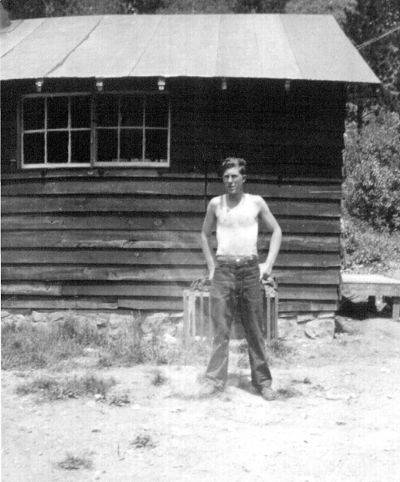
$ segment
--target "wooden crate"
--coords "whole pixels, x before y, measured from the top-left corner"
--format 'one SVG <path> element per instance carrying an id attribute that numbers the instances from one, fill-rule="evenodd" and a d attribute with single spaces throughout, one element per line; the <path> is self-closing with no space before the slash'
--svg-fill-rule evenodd
<path id="1" fill-rule="evenodd" d="M 184 319 L 184 338 L 185 342 L 196 336 L 208 338 L 212 338 L 212 330 L 210 306 L 210 295 L 208 291 L 204 291 L 189 289 L 185 289 L 183 293 Z M 269 343 L 278 336 L 278 327 L 277 327 L 279 307 L 279 301 L 278 290 L 265 287 L 264 291 L 263 308 L 263 324 L 262 329 L 266 342 Z M 231 327 L 234 331 L 235 326 Z"/>

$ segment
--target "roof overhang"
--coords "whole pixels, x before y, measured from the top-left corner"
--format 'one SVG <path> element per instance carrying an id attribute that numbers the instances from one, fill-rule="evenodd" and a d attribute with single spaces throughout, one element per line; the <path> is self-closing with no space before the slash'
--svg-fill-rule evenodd
<path id="1" fill-rule="evenodd" d="M 76 78 L 177 77 L 281 79 L 378 84 L 379 80 L 343 32 L 333 17 L 325 15 L 232 14 L 222 15 L 117 15 L 62 17 L 16 20 L 0 32 L 1 80 L 44 78 Z"/>

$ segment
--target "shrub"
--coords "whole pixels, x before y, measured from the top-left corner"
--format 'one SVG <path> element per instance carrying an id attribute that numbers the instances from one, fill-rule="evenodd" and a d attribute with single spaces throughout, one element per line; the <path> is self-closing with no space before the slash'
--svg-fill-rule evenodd
<path id="1" fill-rule="evenodd" d="M 355 218 L 346 215 L 343 217 L 342 232 L 342 243 L 343 255 L 342 264 L 344 269 L 352 269 L 358 266 L 368 266 L 377 269 L 386 269 L 391 261 L 400 260 L 400 233 L 390 233 L 386 230 L 377 231 L 372 228 L 366 223 Z"/>
<path id="2" fill-rule="evenodd" d="M 350 215 L 356 217 L 381 230 L 387 229 L 392 230 L 400 229 L 400 116 L 396 113 L 381 110 L 377 115 L 372 115 L 359 133 L 354 122 L 349 123 L 346 130 L 346 137 L 344 156 L 345 180 L 344 185 L 345 207 Z"/>

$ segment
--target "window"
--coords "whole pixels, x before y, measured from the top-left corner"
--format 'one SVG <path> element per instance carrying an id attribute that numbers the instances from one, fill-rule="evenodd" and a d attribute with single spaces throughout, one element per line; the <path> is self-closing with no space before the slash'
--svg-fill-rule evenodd
<path id="1" fill-rule="evenodd" d="M 22 99 L 21 120 L 21 155 L 23 167 L 40 167 L 115 166 L 169 166 L 170 124 L 170 108 L 168 95 L 160 93 L 109 93 L 92 95 L 78 94 L 29 95 Z"/>

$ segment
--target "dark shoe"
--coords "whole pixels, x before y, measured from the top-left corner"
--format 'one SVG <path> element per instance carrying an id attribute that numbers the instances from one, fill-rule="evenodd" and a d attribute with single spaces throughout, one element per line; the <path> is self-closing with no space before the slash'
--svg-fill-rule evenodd
<path id="1" fill-rule="evenodd" d="M 277 399 L 277 392 L 275 391 L 270 387 L 266 386 L 261 389 L 260 393 L 263 399 L 267 401 L 272 401 Z"/>

